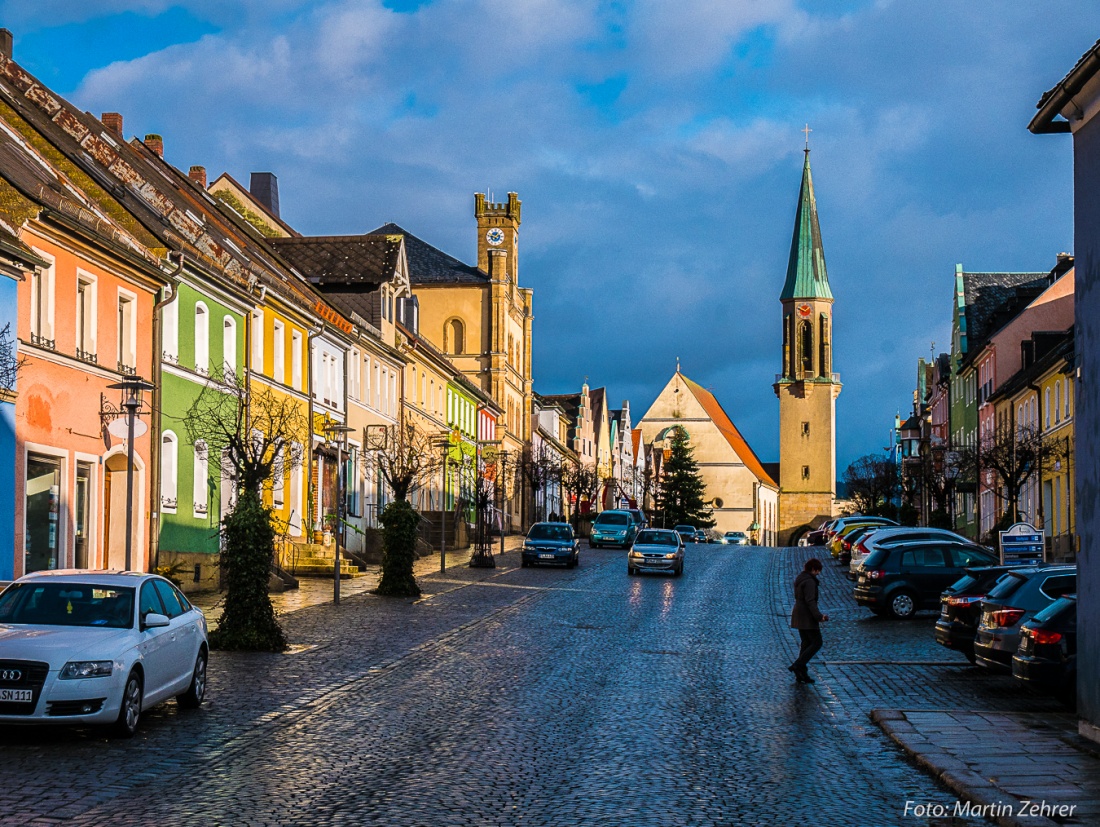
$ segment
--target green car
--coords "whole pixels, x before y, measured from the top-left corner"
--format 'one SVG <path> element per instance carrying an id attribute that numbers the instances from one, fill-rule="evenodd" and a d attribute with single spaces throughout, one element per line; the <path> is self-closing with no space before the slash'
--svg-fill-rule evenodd
<path id="1" fill-rule="evenodd" d="M 604 546 L 615 546 L 626 548 L 632 544 L 638 531 L 639 526 L 634 517 L 628 510 L 609 510 L 601 513 L 593 524 L 590 537 L 590 546 L 595 549 Z"/>

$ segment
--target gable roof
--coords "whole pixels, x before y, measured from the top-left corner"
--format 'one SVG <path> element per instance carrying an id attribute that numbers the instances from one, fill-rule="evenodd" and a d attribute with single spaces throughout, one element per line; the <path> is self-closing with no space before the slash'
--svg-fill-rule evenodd
<path id="1" fill-rule="evenodd" d="M 1072 327 L 1066 331 L 1058 333 L 1049 333 L 1033 334 L 1032 340 L 1037 347 L 1042 339 L 1046 349 L 1030 366 L 1023 368 L 1004 382 L 988 398 L 991 402 L 1011 398 L 1043 375 L 1064 359 L 1070 366 L 1074 363 L 1075 347 L 1074 328 Z"/>
<path id="2" fill-rule="evenodd" d="M 774 487 L 778 487 L 717 400 L 710 392 L 685 376 L 681 373 L 682 378 L 697 400 L 733 449 L 742 462 L 761 482 Z"/>
<path id="3" fill-rule="evenodd" d="M 284 258 L 305 275 L 311 283 L 321 285 L 378 285 L 391 281 L 398 266 L 402 239 L 401 235 L 360 235 L 356 236 L 330 236 L 273 238 L 268 241 Z"/>
<path id="4" fill-rule="evenodd" d="M 991 334 L 998 329 L 1006 314 L 1010 317 L 1019 311 L 1050 285 L 1050 274 L 1045 272 L 1015 273 L 972 273 L 960 271 L 963 289 L 962 306 L 964 328 L 960 332 L 964 342 L 963 363 L 975 355 Z"/>
<path id="5" fill-rule="evenodd" d="M 1069 120 L 1056 120 L 1059 114 L 1100 70 L 1100 39 L 1090 49 L 1086 51 L 1066 76 L 1054 87 L 1043 94 L 1036 107 L 1038 111 L 1027 127 L 1034 134 L 1070 132 Z"/>
<path id="6" fill-rule="evenodd" d="M 455 283 L 488 284 L 490 280 L 489 275 L 477 268 L 466 264 L 410 233 L 394 223 L 388 223 L 371 232 L 369 235 L 401 235 L 405 237 L 406 254 L 409 270 L 409 276 L 411 284 L 438 284 Z"/>

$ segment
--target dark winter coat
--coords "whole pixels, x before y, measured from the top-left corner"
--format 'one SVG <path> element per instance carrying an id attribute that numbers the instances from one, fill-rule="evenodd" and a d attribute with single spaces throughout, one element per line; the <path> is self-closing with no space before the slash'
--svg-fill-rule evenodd
<path id="1" fill-rule="evenodd" d="M 815 576 L 809 572 L 804 571 L 796 577 L 794 584 L 794 594 L 795 600 L 790 623 L 791 628 L 803 630 L 819 629 L 822 618 L 822 613 L 818 607 L 819 582 Z"/>

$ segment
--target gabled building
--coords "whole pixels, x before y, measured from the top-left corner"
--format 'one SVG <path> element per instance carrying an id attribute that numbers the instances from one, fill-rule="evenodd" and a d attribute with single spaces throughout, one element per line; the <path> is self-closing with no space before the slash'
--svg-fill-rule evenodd
<path id="1" fill-rule="evenodd" d="M 677 371 L 639 422 L 643 442 L 661 452 L 674 429 L 681 428 L 687 432 L 711 508 L 716 530 L 752 532 L 762 545 L 776 545 L 778 538 L 779 488 L 712 393 Z"/>

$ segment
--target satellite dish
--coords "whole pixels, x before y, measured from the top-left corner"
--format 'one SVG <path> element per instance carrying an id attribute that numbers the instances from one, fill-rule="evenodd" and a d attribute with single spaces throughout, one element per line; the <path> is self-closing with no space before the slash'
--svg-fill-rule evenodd
<path id="1" fill-rule="evenodd" d="M 128 436 L 128 428 L 127 419 L 122 416 L 111 421 L 107 427 L 108 432 L 114 437 L 125 440 Z M 134 423 L 134 438 L 143 436 L 148 430 L 147 424 L 139 418 L 135 418 Z"/>

